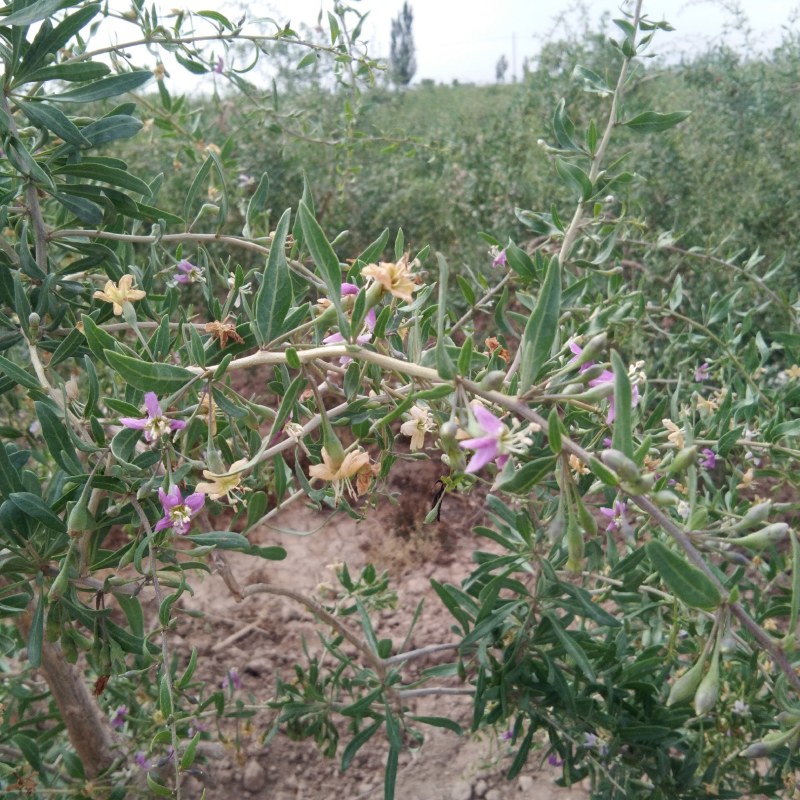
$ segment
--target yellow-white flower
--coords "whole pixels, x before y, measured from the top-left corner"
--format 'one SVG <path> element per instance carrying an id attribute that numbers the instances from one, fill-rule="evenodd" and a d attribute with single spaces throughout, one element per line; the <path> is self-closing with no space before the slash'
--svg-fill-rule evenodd
<path id="1" fill-rule="evenodd" d="M 123 304 L 126 302 L 133 302 L 144 298 L 147 294 L 142 290 L 132 288 L 134 278 L 130 273 L 122 276 L 117 285 L 109 279 L 106 283 L 103 291 L 95 291 L 93 297 L 113 304 L 113 311 L 114 315 L 121 316 L 123 312 Z"/>
<path id="2" fill-rule="evenodd" d="M 214 473 L 208 470 L 203 470 L 203 476 L 209 480 L 206 482 L 201 482 L 197 484 L 195 491 L 201 493 L 208 495 L 213 501 L 224 497 L 231 503 L 234 498 L 232 493 L 239 485 L 242 478 L 242 474 L 239 470 L 247 463 L 247 459 L 240 459 L 232 464 L 228 472 L 233 474 L 230 475 Z"/>
<path id="3" fill-rule="evenodd" d="M 393 295 L 408 302 L 412 302 L 412 294 L 418 287 L 412 280 L 412 275 L 408 262 L 408 254 L 405 254 L 397 263 L 382 262 L 365 266 L 361 271 L 362 275 L 373 279 L 379 283 L 384 289 Z"/>
<path id="4" fill-rule="evenodd" d="M 340 463 L 336 463 L 331 457 L 324 445 L 321 450 L 323 463 L 314 465 L 309 468 L 309 477 L 331 482 L 334 486 L 336 503 L 340 499 L 345 486 L 351 486 L 350 479 L 365 467 L 369 465 L 370 458 L 368 453 L 362 450 L 355 450 L 346 454 Z"/>
<path id="5" fill-rule="evenodd" d="M 410 445 L 411 452 L 424 448 L 424 443 L 425 433 L 434 430 L 434 422 L 428 409 L 419 405 L 414 405 L 409 412 L 412 418 L 402 424 L 400 430 L 402 434 L 411 438 Z"/>
<path id="6" fill-rule="evenodd" d="M 685 445 L 685 440 L 683 430 L 677 425 L 666 417 L 662 422 L 666 429 L 670 432 L 667 437 L 668 441 L 672 442 L 678 450 L 682 450 Z"/>

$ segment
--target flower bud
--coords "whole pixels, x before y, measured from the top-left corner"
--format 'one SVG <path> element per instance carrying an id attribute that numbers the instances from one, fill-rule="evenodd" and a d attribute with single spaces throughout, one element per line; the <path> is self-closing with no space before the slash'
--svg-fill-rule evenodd
<path id="1" fill-rule="evenodd" d="M 451 420 L 443 423 L 442 424 L 439 429 L 439 433 L 442 438 L 449 439 L 455 439 L 458 432 L 458 425 Z"/>
<path id="2" fill-rule="evenodd" d="M 615 470 L 619 476 L 623 481 L 634 482 L 639 481 L 642 477 L 638 467 L 635 462 L 619 450 L 611 449 L 607 449 L 600 454 L 601 460 L 608 466 Z"/>
<path id="3" fill-rule="evenodd" d="M 752 744 L 740 754 L 744 757 L 751 758 L 760 758 L 765 756 L 787 743 L 798 735 L 798 731 L 795 726 L 787 731 L 774 731 L 768 734 L 761 740 Z"/>
<path id="4" fill-rule="evenodd" d="M 669 465 L 668 470 L 669 475 L 682 472 L 695 462 L 697 453 L 697 447 L 693 445 L 680 450 Z"/>
<path id="5" fill-rule="evenodd" d="M 40 316 L 37 312 L 33 312 L 29 314 L 28 321 L 29 331 L 32 339 L 37 338 L 39 332 L 40 322 Z"/>
<path id="6" fill-rule="evenodd" d="M 607 343 L 607 334 L 603 332 L 594 336 L 589 340 L 575 360 L 571 362 L 574 366 L 579 366 L 593 360 L 605 350 Z M 601 367 L 602 372 L 606 367 Z"/>
<path id="7" fill-rule="evenodd" d="M 719 652 L 716 647 L 712 656 L 708 671 L 700 683 L 694 697 L 694 708 L 697 716 L 701 716 L 713 709 L 717 702 L 719 695 L 720 688 L 719 667 Z"/>
<path id="8" fill-rule="evenodd" d="M 761 549 L 776 541 L 784 539 L 789 529 L 789 524 L 781 522 L 768 525 L 757 531 L 739 538 L 729 540 L 731 544 L 752 549 Z"/>
<path id="9" fill-rule="evenodd" d="M 745 530 L 759 524 L 767 519 L 772 509 L 772 501 L 766 501 L 752 506 L 741 520 L 730 528 L 734 531 Z"/>
<path id="10" fill-rule="evenodd" d="M 582 570 L 584 554 L 584 537 L 577 520 L 574 514 L 570 513 L 567 528 L 567 547 L 568 551 L 567 570 L 573 573 L 578 573 Z"/>
<path id="11" fill-rule="evenodd" d="M 497 390 L 502 388 L 506 373 L 501 370 L 492 370 L 483 377 L 480 384 L 483 389 L 490 390 Z"/>
<path id="12" fill-rule="evenodd" d="M 651 498 L 659 507 L 670 507 L 677 506 L 680 501 L 677 495 L 668 490 L 661 490 L 651 494 Z"/>
<path id="13" fill-rule="evenodd" d="M 705 658 L 702 654 L 697 663 L 688 670 L 673 683 L 666 705 L 669 706 L 687 701 L 694 696 L 696 692 L 703 675 Z"/>
<path id="14" fill-rule="evenodd" d="M 60 599 L 69 586 L 70 566 L 71 559 L 69 554 L 64 560 L 57 576 L 51 585 L 47 598 L 48 603 L 55 603 Z"/>
<path id="15" fill-rule="evenodd" d="M 558 542 L 562 538 L 566 528 L 566 516 L 563 507 L 559 506 L 554 517 L 551 520 L 546 529 L 546 533 L 550 542 L 554 543 Z"/>

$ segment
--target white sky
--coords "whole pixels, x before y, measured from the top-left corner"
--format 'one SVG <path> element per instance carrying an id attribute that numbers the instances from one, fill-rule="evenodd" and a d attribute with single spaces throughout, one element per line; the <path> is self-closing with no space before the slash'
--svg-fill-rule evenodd
<path id="1" fill-rule="evenodd" d="M 489 83 L 495 80 L 495 65 L 504 54 L 510 65 L 505 79 L 521 75 L 524 57 L 536 55 L 542 43 L 571 31 L 580 34 L 585 24 L 595 31 L 604 10 L 618 18 L 621 3 L 608 0 L 496 0 L 489 5 L 484 0 L 409 0 L 414 16 L 413 28 L 418 68 L 414 83 L 427 78 L 439 83 L 462 82 Z M 670 34 L 658 33 L 651 52 L 668 57 L 701 49 L 708 43 L 726 42 L 738 48 L 768 49 L 779 42 L 784 28 L 800 31 L 800 0 L 644 0 L 644 12 L 651 20 L 667 19 L 676 30 Z M 314 26 L 321 9 L 332 10 L 333 0 L 264 0 L 254 5 L 247 0 L 160 0 L 165 11 L 177 7 L 220 10 L 236 21 L 245 9 L 248 17 L 272 17 L 297 29 L 303 23 Z M 389 51 L 391 21 L 402 8 L 402 0 L 343 0 L 369 14 L 361 35 L 369 41 L 370 56 L 386 58 Z M 168 66 L 172 79 L 186 91 L 198 78 L 180 74 L 183 68 Z M 738 31 L 736 8 L 741 9 L 751 32 L 746 41 Z M 130 25 L 126 32 L 118 31 L 119 42 L 134 34 Z M 128 0 L 112 0 L 112 6 L 127 8 Z M 619 30 L 611 24 L 608 33 Z"/>
<path id="2" fill-rule="evenodd" d="M 517 75 L 521 74 L 523 57 L 535 55 L 541 43 L 568 29 L 579 32 L 585 20 L 595 29 L 604 10 L 618 18 L 621 3 L 610 0 L 588 0 L 583 4 L 570 0 L 495 0 L 491 4 L 481 0 L 409 0 L 415 18 L 413 27 L 418 67 L 416 81 L 426 78 L 448 83 L 454 79 L 464 82 L 487 83 L 495 80 L 495 66 L 503 54 L 510 63 L 507 79 L 511 77 L 515 50 Z M 742 37 L 730 34 L 737 17 L 732 11 L 738 4 L 746 16 L 752 29 L 751 47 L 767 48 L 780 42 L 782 26 L 790 25 L 800 31 L 800 23 L 792 24 L 800 3 L 794 0 L 644 0 L 644 13 L 654 20 L 667 19 L 675 29 L 674 33 L 657 35 L 653 51 L 659 53 L 693 50 L 704 43 L 725 40 L 736 46 L 745 46 Z M 388 56 L 391 20 L 400 12 L 403 0 L 359 0 L 352 4 L 370 13 L 364 31 L 373 44 L 370 49 L 375 55 Z M 320 9 L 332 6 L 327 0 L 271 0 L 270 5 L 291 21 L 315 21 Z"/>

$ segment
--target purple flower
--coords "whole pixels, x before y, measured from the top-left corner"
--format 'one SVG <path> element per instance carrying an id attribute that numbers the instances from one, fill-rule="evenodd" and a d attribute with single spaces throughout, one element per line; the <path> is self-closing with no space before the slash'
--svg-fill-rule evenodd
<path id="1" fill-rule="evenodd" d="M 214 70 L 216 74 L 222 74 L 224 66 L 224 61 L 222 57 L 223 56 L 219 56 Z"/>
<path id="2" fill-rule="evenodd" d="M 614 373 L 609 370 L 604 370 L 600 375 L 588 381 L 588 386 L 593 388 L 601 385 L 608 384 L 613 386 L 615 378 Z M 610 425 L 615 419 L 615 401 L 612 393 L 609 397 L 609 409 L 606 421 Z M 634 383 L 631 388 L 631 407 L 634 408 L 638 405 L 640 398 L 638 385 Z M 570 348 L 576 357 L 570 360 L 575 362 L 584 350 L 574 342 L 570 342 Z M 592 360 L 580 365 L 580 372 L 584 372 L 595 364 Z"/>
<path id="3" fill-rule="evenodd" d="M 702 382 L 707 381 L 710 376 L 710 371 L 708 362 L 704 362 L 695 369 L 694 378 L 695 382 Z"/>
<path id="4" fill-rule="evenodd" d="M 628 511 L 627 504 L 623 501 L 618 500 L 614 502 L 613 507 L 603 507 L 599 509 L 601 514 L 608 519 L 607 531 L 618 531 L 628 535 L 631 531 L 630 522 L 627 515 Z"/>
<path id="5" fill-rule="evenodd" d="M 142 751 L 137 751 L 134 758 L 135 762 L 139 768 L 145 770 L 149 770 L 152 766 L 150 761 L 146 758 L 146 754 Z"/>
<path id="6" fill-rule="evenodd" d="M 205 280 L 201 269 L 184 258 L 176 266 L 176 273 L 174 277 L 175 281 L 182 284 L 187 284 Z"/>
<path id="7" fill-rule="evenodd" d="M 547 761 L 551 766 L 558 767 L 563 765 L 563 760 L 555 753 L 551 753 L 548 757 Z"/>
<path id="8" fill-rule="evenodd" d="M 236 668 L 234 667 L 229 669 L 226 676 L 222 681 L 220 686 L 224 689 L 230 688 L 232 692 L 241 689 L 241 679 Z"/>
<path id="9" fill-rule="evenodd" d="M 494 460 L 498 467 L 502 468 L 508 459 L 508 454 L 501 451 L 502 439 L 508 433 L 508 429 L 503 422 L 482 406 L 475 404 L 472 410 L 483 435 L 478 437 L 465 440 L 459 443 L 462 449 L 473 449 L 475 453 L 466 468 L 465 472 L 470 473 L 476 472 Z"/>
<path id="10" fill-rule="evenodd" d="M 707 470 L 713 470 L 717 464 L 717 455 L 711 448 L 704 448 L 701 452 L 702 458 L 699 463 L 701 467 Z"/>
<path id="11" fill-rule="evenodd" d="M 507 257 L 506 250 L 502 248 L 493 259 L 491 263 L 492 267 L 506 266 L 507 262 Z"/>
<path id="12" fill-rule="evenodd" d="M 158 494 L 164 513 L 163 518 L 158 521 L 153 529 L 157 532 L 171 527 L 174 533 L 180 535 L 186 534 L 189 530 L 191 517 L 197 514 L 204 505 L 205 495 L 201 493 L 193 493 L 184 499 L 178 487 L 173 484 L 167 493 L 159 486 Z"/>
<path id="13" fill-rule="evenodd" d="M 376 322 L 376 313 L 374 308 L 370 308 L 364 320 L 365 331 L 356 337 L 357 344 L 364 344 L 372 340 L 372 335 Z M 357 285 L 346 282 L 341 284 L 341 294 L 344 296 L 351 296 L 358 295 L 360 289 Z M 340 332 L 336 332 L 323 338 L 322 342 L 327 345 L 344 343 L 346 340 Z M 340 364 L 346 364 L 353 360 L 350 357 L 344 356 L 340 360 Z"/>
<path id="14" fill-rule="evenodd" d="M 514 730 L 510 729 L 500 734 L 500 737 L 499 737 L 501 741 L 510 741 L 513 737 L 513 731 Z"/>
<path id="15" fill-rule="evenodd" d="M 169 419 L 163 415 L 157 396 L 154 392 L 147 392 L 145 396 L 145 408 L 147 412 L 147 417 L 139 419 L 135 418 L 120 418 L 121 424 L 125 427 L 144 431 L 145 440 L 149 442 L 156 441 L 161 437 L 177 430 L 183 429 L 187 424 L 183 421 Z"/>
<path id="16" fill-rule="evenodd" d="M 116 709 L 113 714 L 110 721 L 112 728 L 119 729 L 123 727 L 128 710 L 127 706 L 123 704 Z"/>

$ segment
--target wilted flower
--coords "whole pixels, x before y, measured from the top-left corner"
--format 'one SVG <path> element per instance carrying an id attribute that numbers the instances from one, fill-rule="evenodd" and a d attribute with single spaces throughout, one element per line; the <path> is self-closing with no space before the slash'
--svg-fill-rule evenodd
<path id="1" fill-rule="evenodd" d="M 355 450 L 347 453 L 339 464 L 335 463 L 325 447 L 323 446 L 320 452 L 324 463 L 312 465 L 309 469 L 310 478 L 317 478 L 331 482 L 334 486 L 336 503 L 340 499 L 345 486 L 351 487 L 350 480 L 353 476 L 360 472 L 362 468 L 369 465 L 369 454 L 362 450 Z"/>
<path id="2" fill-rule="evenodd" d="M 161 437 L 177 430 L 183 429 L 187 424 L 183 421 L 170 419 L 163 415 L 157 396 L 154 392 L 147 392 L 145 396 L 145 406 L 147 413 L 147 417 L 139 419 L 135 418 L 121 418 L 120 423 L 124 426 L 131 429 L 144 430 L 145 439 L 149 442 L 156 441 Z"/>
<path id="3" fill-rule="evenodd" d="M 410 446 L 411 452 L 421 449 L 424 445 L 425 433 L 434 430 L 435 424 L 428 409 L 417 404 L 408 411 L 412 418 L 402 424 L 400 430 L 402 434 L 411 438 Z"/>
<path id="4" fill-rule="evenodd" d="M 201 269 L 184 258 L 177 264 L 175 269 L 176 273 L 173 279 L 178 283 L 187 284 L 205 280 L 205 277 Z"/>
<path id="5" fill-rule="evenodd" d="M 374 308 L 370 308 L 365 317 L 364 322 L 365 328 L 363 332 L 355 338 L 358 344 L 364 344 L 372 340 L 372 335 L 376 322 L 376 313 Z M 338 331 L 323 338 L 323 344 L 327 345 L 344 343 L 346 341 L 343 335 Z M 341 284 L 341 292 L 342 296 L 350 296 L 357 295 L 360 290 L 358 286 L 354 284 L 345 282 Z M 349 363 L 352 359 L 346 356 L 340 358 L 340 363 L 345 364 Z"/>
<path id="6" fill-rule="evenodd" d="M 736 488 L 743 489 L 748 489 L 753 486 L 754 476 L 754 471 L 752 467 L 750 467 L 743 473 L 741 481 Z"/>
<path id="7" fill-rule="evenodd" d="M 382 262 L 365 266 L 361 271 L 362 275 L 373 279 L 383 286 L 384 290 L 409 303 L 413 300 L 412 293 L 418 288 L 412 280 L 412 275 L 408 262 L 408 254 L 404 254 L 402 258 L 395 263 L 389 262 Z"/>
<path id="8" fill-rule="evenodd" d="M 206 323 L 204 327 L 205 331 L 211 334 L 212 338 L 217 338 L 220 343 L 220 348 L 224 349 L 229 339 L 238 344 L 243 344 L 244 340 L 241 335 L 237 332 L 235 323 L 230 322 L 213 321 Z"/>
<path id="9" fill-rule="evenodd" d="M 214 473 L 208 470 L 203 470 L 203 476 L 208 479 L 208 482 L 199 482 L 196 487 L 196 492 L 208 495 L 210 499 L 215 500 L 225 497 L 228 502 L 232 502 L 235 498 L 234 490 L 239 486 L 242 478 L 242 474 L 239 470 L 247 463 L 247 459 L 240 459 L 232 464 L 228 472 L 234 474 L 228 475 Z"/>
<path id="10" fill-rule="evenodd" d="M 197 514 L 204 505 L 205 495 L 199 492 L 195 492 L 184 499 L 178 486 L 172 485 L 167 493 L 159 487 L 158 494 L 164 513 L 163 518 L 158 521 L 154 527 L 156 532 L 172 527 L 174 534 L 183 535 L 189 531 L 191 518 Z"/>
<path id="11" fill-rule="evenodd" d="M 125 719 L 128 713 L 128 709 L 126 705 L 122 704 L 116 709 L 110 719 L 110 724 L 112 728 L 119 729 L 123 727 Z"/>
<path id="12" fill-rule="evenodd" d="M 147 294 L 142 290 L 132 288 L 134 278 L 130 273 L 122 276 L 117 284 L 110 280 L 106 282 L 105 286 L 103 291 L 95 291 L 93 297 L 113 304 L 113 314 L 119 316 L 123 314 L 123 304 L 126 302 L 133 302 L 144 298 Z"/>
<path id="13" fill-rule="evenodd" d="M 233 304 L 234 308 L 239 308 L 241 304 L 241 299 L 243 295 L 251 294 L 252 290 L 252 286 L 251 282 L 247 282 L 240 286 L 235 300 Z M 230 291 L 234 290 L 236 283 L 236 277 L 234 273 L 229 273 L 226 281 Z"/>
<path id="14" fill-rule="evenodd" d="M 713 470 L 717 464 L 717 454 L 710 448 L 704 448 L 701 452 L 702 457 L 699 463 L 701 467 L 707 470 Z"/>
<path id="15" fill-rule="evenodd" d="M 704 362 L 696 368 L 694 375 L 694 380 L 697 382 L 703 382 L 709 379 L 710 373 L 709 364 L 706 362 Z"/>
<path id="16" fill-rule="evenodd" d="M 500 469 L 504 466 L 511 453 L 521 453 L 526 451 L 532 443 L 526 432 L 539 430 L 539 426 L 532 423 L 528 425 L 526 430 L 516 430 L 508 427 L 479 403 L 473 403 L 472 411 L 481 435 L 477 437 L 463 440 L 458 445 L 463 449 L 470 449 L 476 451 L 464 471 L 468 473 L 477 472 L 493 460 Z"/>

